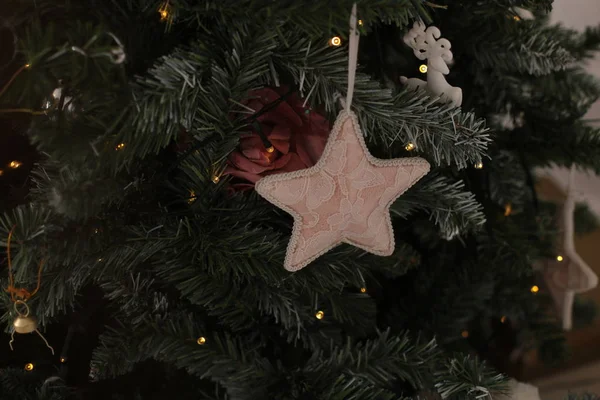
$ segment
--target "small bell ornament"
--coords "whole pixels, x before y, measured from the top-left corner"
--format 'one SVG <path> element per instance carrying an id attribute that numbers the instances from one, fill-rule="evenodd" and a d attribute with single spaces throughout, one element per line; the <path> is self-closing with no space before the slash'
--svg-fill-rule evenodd
<path id="1" fill-rule="evenodd" d="M 13 330 L 9 344 L 11 350 L 13 350 L 14 334 L 16 333 L 23 334 L 36 333 L 40 336 L 54 356 L 54 349 L 50 346 L 48 342 L 38 329 L 37 319 L 30 315 L 30 309 L 24 300 L 16 300 L 14 303 L 14 309 L 17 316 L 13 323 Z"/>
<path id="2" fill-rule="evenodd" d="M 11 240 L 15 227 L 13 227 L 9 233 L 6 246 L 8 267 L 9 285 L 6 291 L 10 293 L 15 314 L 17 315 L 13 323 L 13 329 L 9 343 L 11 350 L 13 350 L 14 337 L 15 333 L 22 334 L 29 334 L 34 332 L 39 335 L 54 355 L 54 349 L 50 346 L 48 342 L 38 329 L 37 319 L 30 315 L 30 310 L 26 301 L 38 292 L 41 284 L 41 274 L 44 260 L 41 261 L 38 268 L 38 280 L 36 289 L 31 292 L 24 288 L 15 287 L 14 282 L 14 277 L 12 271 L 12 263 L 10 249 Z"/>
<path id="3" fill-rule="evenodd" d="M 37 330 L 37 322 L 36 318 L 32 317 L 26 317 L 18 316 L 15 320 L 13 324 L 14 330 L 17 333 L 22 334 L 26 334 L 31 333 Z"/>

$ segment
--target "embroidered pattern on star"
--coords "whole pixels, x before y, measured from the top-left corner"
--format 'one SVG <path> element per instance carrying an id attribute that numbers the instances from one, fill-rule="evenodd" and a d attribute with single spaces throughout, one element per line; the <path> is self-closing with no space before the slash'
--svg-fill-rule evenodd
<path id="1" fill-rule="evenodd" d="M 417 181 L 428 172 L 430 167 L 427 161 L 419 157 L 385 160 L 374 158 L 367 149 L 356 116 L 351 112 L 342 110 L 337 119 L 321 158 L 315 166 L 303 170 L 264 177 L 256 184 L 256 192 L 294 217 L 294 225 L 284 264 L 286 270 L 297 271 L 341 243 L 347 243 L 377 255 L 387 256 L 393 253 L 395 243 L 389 209 L 392 203 Z"/>

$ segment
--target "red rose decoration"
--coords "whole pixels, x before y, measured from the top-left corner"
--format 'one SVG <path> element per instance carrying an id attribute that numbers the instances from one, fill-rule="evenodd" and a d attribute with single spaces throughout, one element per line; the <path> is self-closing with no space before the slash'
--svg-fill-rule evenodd
<path id="1" fill-rule="evenodd" d="M 245 182 L 233 182 L 232 187 L 236 190 L 245 190 L 252 189 L 254 185 L 261 177 L 272 174 L 295 171 L 313 166 L 319 159 L 324 149 L 330 130 L 330 124 L 323 116 L 303 106 L 303 102 L 295 92 L 289 95 L 275 107 L 260 115 L 257 120 L 260 125 L 262 133 L 272 145 L 271 149 L 266 148 L 261 136 L 253 130 L 243 135 L 240 141 L 239 150 L 232 152 L 229 158 L 229 164 L 224 173 L 239 178 Z M 256 112 L 277 101 L 287 90 L 283 88 L 264 88 L 250 93 L 250 98 L 245 104 Z"/>

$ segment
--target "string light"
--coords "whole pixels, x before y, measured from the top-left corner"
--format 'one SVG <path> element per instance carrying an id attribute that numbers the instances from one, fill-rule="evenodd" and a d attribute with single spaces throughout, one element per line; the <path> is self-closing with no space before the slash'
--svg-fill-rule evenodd
<path id="1" fill-rule="evenodd" d="M 428 69 L 428 68 L 426 64 L 423 64 L 419 66 L 419 71 L 422 73 L 427 73 Z"/>
<path id="2" fill-rule="evenodd" d="M 405 145 L 405 149 L 408 151 L 411 151 L 415 149 L 417 147 L 411 142 L 410 142 Z"/>
<path id="3" fill-rule="evenodd" d="M 338 36 L 333 36 L 329 41 L 329 45 L 332 46 L 338 47 L 341 46 L 342 42 L 340 37 Z"/>
<path id="4" fill-rule="evenodd" d="M 166 21 L 169 17 L 169 3 L 167 0 L 158 10 L 158 11 L 160 15 L 160 21 Z"/>
<path id="5" fill-rule="evenodd" d="M 216 175 L 215 174 L 212 178 L 212 182 L 216 184 L 220 181 L 220 177 Z"/>
<path id="6" fill-rule="evenodd" d="M 4 170 L 0 169 L 0 175 L 1 177 L 4 173 Z"/>
<path id="7" fill-rule="evenodd" d="M 475 164 L 474 167 L 476 169 L 483 169 L 483 163 L 481 162 L 479 162 Z"/>
<path id="8" fill-rule="evenodd" d="M 505 206 L 504 215 L 506 217 L 508 217 L 512 212 L 512 205 L 509 203 L 508 202 Z"/>
<path id="9" fill-rule="evenodd" d="M 558 255 L 556 258 L 556 259 L 558 262 L 562 262 L 564 259 L 562 255 Z"/>
<path id="10" fill-rule="evenodd" d="M 191 204 L 195 202 L 196 200 L 196 194 L 194 190 L 190 190 L 190 197 L 188 199 L 188 204 Z"/>
<path id="11" fill-rule="evenodd" d="M 500 319 L 501 323 L 505 323 L 507 319 L 507 318 L 506 316 L 502 316 Z"/>
<path id="12" fill-rule="evenodd" d="M 95 228 L 94 233 L 97 234 L 100 232 L 99 228 Z"/>
<path id="13" fill-rule="evenodd" d="M 66 357 L 60 357 L 60 362 L 62 363 L 66 363 L 67 359 Z"/>
<path id="14" fill-rule="evenodd" d="M 537 285 L 533 285 L 535 286 L 532 286 L 530 290 L 532 294 L 533 292 L 534 294 L 539 292 L 540 289 L 539 288 Z"/>
<path id="15" fill-rule="evenodd" d="M 361 293 L 366 293 L 367 291 L 366 287 L 361 287 L 360 290 Z"/>
<path id="16" fill-rule="evenodd" d="M 34 364 L 32 363 L 26 363 L 24 369 L 27 371 L 32 371 L 34 368 Z"/>
<path id="17" fill-rule="evenodd" d="M 24 65 L 24 68 L 27 69 L 31 67 L 31 64 L 28 63 Z"/>
<path id="18" fill-rule="evenodd" d="M 121 150 L 125 148 L 126 144 L 124 143 L 119 143 L 115 148 L 115 150 Z"/>
<path id="19" fill-rule="evenodd" d="M 363 26 L 363 21 L 359 19 L 358 21 L 358 25 L 361 26 Z"/>
<path id="20" fill-rule="evenodd" d="M 276 149 L 272 146 L 269 147 L 265 150 L 269 153 L 273 153 L 275 150 Z"/>
<path id="21" fill-rule="evenodd" d="M 103 260 L 103 258 L 98 258 L 97 260 L 98 262 L 102 262 Z"/>
<path id="22" fill-rule="evenodd" d="M 320 310 L 315 314 L 315 316 L 317 319 L 322 320 L 324 317 L 324 312 Z"/>
<path id="23" fill-rule="evenodd" d="M 15 169 L 19 168 L 22 164 L 21 162 L 17 161 L 12 161 L 9 163 L 9 167 L 13 169 Z"/>
<path id="24" fill-rule="evenodd" d="M 206 342 L 206 338 L 202 336 L 197 339 L 197 344 L 200 345 L 204 345 Z"/>
<path id="25" fill-rule="evenodd" d="M 461 336 L 464 338 L 468 338 L 469 336 L 469 332 L 468 330 L 464 330 L 461 332 Z"/>
<path id="26" fill-rule="evenodd" d="M 515 21 L 521 21 L 521 17 L 517 16 L 519 15 L 514 15 L 513 18 Z"/>

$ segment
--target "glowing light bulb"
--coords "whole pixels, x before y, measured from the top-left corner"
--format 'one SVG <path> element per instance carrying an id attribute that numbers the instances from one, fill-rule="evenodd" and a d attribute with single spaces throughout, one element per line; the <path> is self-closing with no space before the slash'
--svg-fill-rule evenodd
<path id="1" fill-rule="evenodd" d="M 0 171 L 0 176 L 4 175 L 4 172 L 1 168 Z"/>
<path id="2" fill-rule="evenodd" d="M 500 323 L 505 323 L 507 319 L 507 318 L 506 316 L 502 316 L 500 320 L 502 322 Z"/>
<path id="3" fill-rule="evenodd" d="M 216 184 L 220 181 L 220 177 L 216 175 L 212 177 L 212 182 Z"/>
<path id="4" fill-rule="evenodd" d="M 126 144 L 125 143 L 121 143 L 119 144 L 114 148 L 117 150 L 121 150 L 125 148 Z"/>
<path id="5" fill-rule="evenodd" d="M 537 285 L 533 285 L 535 286 L 532 286 L 530 290 L 532 294 L 533 292 L 534 294 L 539 292 L 540 289 L 539 288 Z"/>
<path id="6" fill-rule="evenodd" d="M 363 21 L 359 19 L 358 21 L 358 25 L 361 26 L 363 26 Z"/>
<path id="7" fill-rule="evenodd" d="M 322 311 L 318 311 L 315 315 L 316 318 L 320 320 L 322 320 L 324 317 L 324 312 Z"/>
<path id="8" fill-rule="evenodd" d="M 405 149 L 408 151 L 411 151 L 415 149 L 417 147 L 411 142 L 410 142 L 405 145 Z"/>
<path id="9" fill-rule="evenodd" d="M 510 215 L 512 212 L 512 205 L 509 203 L 508 202 L 505 206 L 504 216 L 506 217 Z"/>
<path id="10" fill-rule="evenodd" d="M 483 163 L 481 162 L 479 162 L 475 164 L 474 167 L 476 169 L 483 169 Z"/>
<path id="11" fill-rule="evenodd" d="M 15 169 L 19 168 L 22 164 L 21 162 L 17 161 L 12 161 L 9 163 L 9 167 L 13 169 Z"/>
<path id="12" fill-rule="evenodd" d="M 24 67 L 27 69 L 31 67 L 31 64 L 27 63 L 27 65 L 26 63 Z"/>
<path id="13" fill-rule="evenodd" d="M 169 17 L 169 6 L 168 1 L 164 3 L 163 4 L 158 10 L 158 11 L 160 15 L 160 21 L 166 21 Z"/>
<path id="14" fill-rule="evenodd" d="M 269 153 L 273 153 L 275 150 L 276 149 L 272 146 L 271 146 L 265 150 Z"/>
<path id="15" fill-rule="evenodd" d="M 427 65 L 423 64 L 419 66 L 419 71 L 422 73 L 427 73 L 428 69 Z"/>
<path id="16" fill-rule="evenodd" d="M 34 364 L 32 363 L 26 363 L 24 369 L 27 371 L 32 371 L 34 368 Z"/>
<path id="17" fill-rule="evenodd" d="M 197 339 L 197 344 L 200 345 L 204 345 L 206 342 L 206 338 L 202 336 Z"/>
<path id="18" fill-rule="evenodd" d="M 61 363 L 66 363 L 67 359 L 66 357 L 61 357 L 60 360 Z"/>
<path id="19" fill-rule="evenodd" d="M 562 262 L 564 259 L 562 255 L 558 255 L 556 258 L 556 259 L 558 262 Z"/>
<path id="20" fill-rule="evenodd" d="M 188 199 L 188 204 L 191 204 L 195 202 L 196 200 L 196 194 L 194 190 L 190 190 L 190 197 Z"/>
<path id="21" fill-rule="evenodd" d="M 469 332 L 468 330 L 464 330 L 461 332 L 461 336 L 464 338 L 468 338 L 469 336 Z"/>
<path id="22" fill-rule="evenodd" d="M 340 37 L 338 36 L 333 36 L 329 41 L 330 46 L 334 46 L 337 47 L 341 46 L 342 42 Z"/>
<path id="23" fill-rule="evenodd" d="M 521 21 L 521 17 L 517 16 L 519 15 L 514 15 L 513 18 L 515 21 Z"/>
<path id="24" fill-rule="evenodd" d="M 361 287 L 360 290 L 361 293 L 366 293 L 367 291 L 366 287 Z"/>

